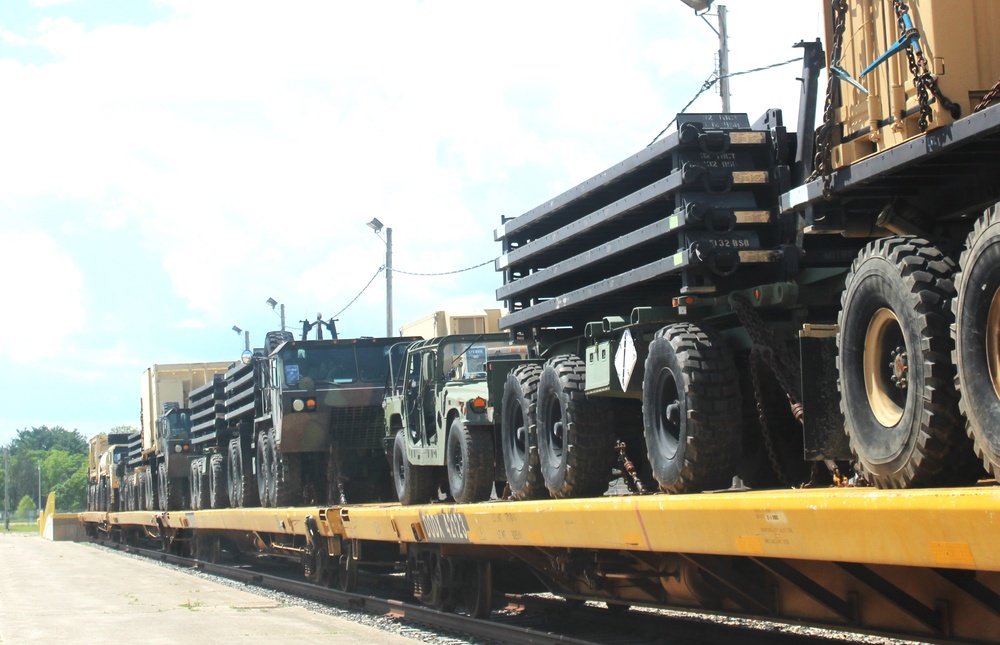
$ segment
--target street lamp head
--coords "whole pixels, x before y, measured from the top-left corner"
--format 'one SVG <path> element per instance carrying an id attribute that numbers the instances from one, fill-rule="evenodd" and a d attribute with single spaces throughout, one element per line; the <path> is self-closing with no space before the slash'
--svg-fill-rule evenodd
<path id="1" fill-rule="evenodd" d="M 269 297 L 266 301 L 266 305 L 267 303 L 273 310 L 278 304 L 278 302 L 272 298 Z"/>
<path id="2" fill-rule="evenodd" d="M 383 225 L 377 218 L 373 218 L 370 222 L 366 223 L 367 226 L 377 233 L 381 231 L 383 227 Z"/>
<path id="3" fill-rule="evenodd" d="M 685 4 L 695 10 L 696 13 L 701 12 L 705 12 L 711 9 L 711 6 L 714 0 L 680 0 Z"/>
<path id="4" fill-rule="evenodd" d="M 240 334 L 244 331 L 242 329 L 235 325 L 232 328 L 233 331 L 238 334 Z"/>

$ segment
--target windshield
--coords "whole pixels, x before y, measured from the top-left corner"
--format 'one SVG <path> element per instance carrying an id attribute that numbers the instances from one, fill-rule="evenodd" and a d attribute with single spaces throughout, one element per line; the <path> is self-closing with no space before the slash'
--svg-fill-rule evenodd
<path id="1" fill-rule="evenodd" d="M 442 367 L 449 378 L 464 380 L 480 379 L 486 377 L 486 361 L 522 358 L 527 358 L 527 348 L 523 346 L 512 346 L 505 340 L 484 342 L 459 342 L 442 345 L 440 351 L 443 361 Z"/>
<path id="2" fill-rule="evenodd" d="M 160 434 L 161 438 L 176 439 L 186 439 L 190 436 L 191 423 L 188 409 L 175 409 L 161 417 L 161 430 Z"/>
<path id="3" fill-rule="evenodd" d="M 389 368 L 390 352 L 394 362 L 399 362 L 407 347 L 399 343 L 394 346 L 382 345 L 347 345 L 304 348 L 292 346 L 282 351 L 280 355 L 283 367 L 281 376 L 283 387 L 310 389 L 327 385 L 345 385 L 360 382 L 383 385 Z"/>
<path id="4" fill-rule="evenodd" d="M 126 457 L 128 452 L 128 448 L 123 446 L 119 448 L 114 449 L 113 454 L 113 461 L 115 464 L 119 463 Z"/>

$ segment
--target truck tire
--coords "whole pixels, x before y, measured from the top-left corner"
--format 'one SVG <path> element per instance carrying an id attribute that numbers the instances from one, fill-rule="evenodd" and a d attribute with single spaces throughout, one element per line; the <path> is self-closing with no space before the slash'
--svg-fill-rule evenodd
<path id="1" fill-rule="evenodd" d="M 301 453 L 295 453 L 283 454 L 277 446 L 275 429 L 268 430 L 268 439 L 272 454 L 274 489 L 274 505 L 278 507 L 293 506 L 298 505 L 302 498 Z"/>
<path id="2" fill-rule="evenodd" d="M 167 504 L 167 473 L 165 465 L 160 465 L 162 466 L 157 471 L 157 495 L 159 503 L 158 506 L 158 510 L 163 511 L 168 511 Z"/>
<path id="3" fill-rule="evenodd" d="M 271 331 L 266 333 L 265 340 L 266 353 L 269 355 L 280 345 L 285 342 L 293 341 L 294 339 L 292 332 L 284 331 Z"/>
<path id="4" fill-rule="evenodd" d="M 151 467 L 146 471 L 147 477 L 147 494 L 149 503 L 148 510 L 158 510 L 160 503 L 160 492 L 157 480 L 157 473 Z"/>
<path id="5" fill-rule="evenodd" d="M 256 463 L 256 472 L 257 490 L 262 507 L 274 507 L 274 471 L 273 448 L 268 438 L 268 431 L 258 433 L 256 445 L 257 458 Z"/>
<path id="6" fill-rule="evenodd" d="M 879 488 L 904 488 L 937 485 L 950 473 L 958 450 L 965 447 L 967 440 L 959 418 L 949 335 L 952 313 L 948 305 L 955 292 L 952 280 L 955 264 L 928 241 L 910 236 L 894 236 L 869 243 L 853 262 L 842 297 L 837 340 L 841 404 L 850 445 L 862 474 Z"/>
<path id="7" fill-rule="evenodd" d="M 952 357 L 957 368 L 956 387 L 960 394 L 959 407 L 966 420 L 966 432 L 973 439 L 975 453 L 991 476 L 1000 479 L 1000 207 L 996 205 L 989 209 L 978 219 L 969 235 L 960 262 L 960 271 L 956 278 L 957 297 L 953 299 L 955 345 Z"/>
<path id="8" fill-rule="evenodd" d="M 517 367 L 510 372 L 505 383 L 502 400 L 501 441 L 505 472 L 513 499 L 520 500 L 539 499 L 547 494 L 539 463 L 536 412 L 539 380 L 542 368 L 536 364 L 525 364 Z"/>
<path id="9" fill-rule="evenodd" d="M 672 493 L 688 493 L 727 487 L 736 470 L 741 452 L 742 434 L 741 402 L 737 371 L 722 338 L 693 324 L 682 323 L 668 326 L 658 331 L 650 345 L 644 368 L 643 391 L 643 425 L 648 458 L 661 491 Z"/>
<path id="10" fill-rule="evenodd" d="M 190 477 L 190 492 L 191 506 L 192 510 L 202 510 L 210 507 L 208 479 L 208 473 L 206 468 L 207 462 L 207 458 L 192 459 Z"/>
<path id="11" fill-rule="evenodd" d="M 540 375 L 536 413 L 539 460 L 544 481 L 551 496 L 555 498 L 583 497 L 601 495 L 606 491 L 609 484 L 614 455 L 609 409 L 600 402 L 588 400 L 584 391 L 585 381 L 585 365 L 577 356 L 562 355 L 551 358 L 543 367 Z"/>
<path id="12" fill-rule="evenodd" d="M 456 503 L 469 503 L 488 500 L 493 483 L 494 471 L 494 453 L 491 433 L 488 428 L 468 427 L 457 416 L 451 423 L 446 441 L 446 470 L 450 492 Z"/>
<path id="13" fill-rule="evenodd" d="M 220 453 L 216 453 L 211 455 L 209 463 L 209 507 L 215 509 L 229 508 L 229 500 L 226 473 L 227 471 L 225 457 Z"/>
<path id="14" fill-rule="evenodd" d="M 260 504 L 256 482 L 253 476 L 250 463 L 245 462 L 240 437 L 230 440 L 229 463 L 229 494 L 231 504 L 235 507 L 256 507 Z"/>
<path id="15" fill-rule="evenodd" d="M 431 467 L 413 466 L 406 457 L 405 432 L 397 432 L 393 444 L 392 464 L 393 476 L 397 496 L 401 505 L 410 505 L 428 503 L 436 490 L 437 482 L 435 468 Z"/>

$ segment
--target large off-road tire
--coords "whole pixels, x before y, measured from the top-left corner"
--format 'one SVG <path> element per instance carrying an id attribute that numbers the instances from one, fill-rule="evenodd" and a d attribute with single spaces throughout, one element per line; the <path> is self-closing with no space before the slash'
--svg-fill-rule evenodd
<path id="1" fill-rule="evenodd" d="M 505 383 L 502 400 L 501 441 L 505 472 L 512 497 L 517 500 L 536 499 L 547 495 L 539 461 L 536 412 L 539 379 L 542 369 L 538 364 L 523 364 L 511 371 Z"/>
<path id="2" fill-rule="evenodd" d="M 854 261 L 842 296 L 838 338 L 838 368 L 845 427 L 859 469 L 872 483 L 881 488 L 904 488 L 936 485 L 955 474 L 953 465 L 967 442 L 958 411 L 949 329 L 952 319 L 950 300 L 954 295 L 954 263 L 928 241 L 910 236 L 894 236 L 869 243 Z"/>
<path id="3" fill-rule="evenodd" d="M 489 428 L 466 426 L 457 416 L 451 423 L 446 441 L 446 467 L 449 489 L 456 503 L 468 503 L 488 500 L 494 479 L 494 452 L 491 432 Z"/>
<path id="4" fill-rule="evenodd" d="M 207 460 L 198 460 L 192 461 L 190 472 L 190 498 L 192 510 L 201 510 L 209 508 L 210 503 L 209 498 L 208 474 L 203 467 L 207 462 Z"/>
<path id="5" fill-rule="evenodd" d="M 260 506 L 260 501 L 257 486 L 249 462 L 245 461 L 241 444 L 241 439 L 237 438 L 230 441 L 229 456 L 229 495 L 231 504 L 235 507 L 242 507 L 246 508 Z"/>
<path id="6" fill-rule="evenodd" d="M 953 352 L 953 361 L 957 368 L 956 386 L 960 394 L 959 405 L 961 413 L 965 415 L 967 433 L 973 439 L 975 453 L 993 478 L 1000 478 L 1000 204 L 989 208 L 977 221 L 967 239 L 966 248 L 961 257 L 960 270 L 956 278 L 957 296 L 953 300 L 955 346 Z"/>
<path id="7" fill-rule="evenodd" d="M 552 497 L 559 498 L 597 496 L 604 493 L 608 487 L 614 455 L 612 443 L 613 439 L 609 410 L 602 402 L 588 400 L 584 391 L 585 381 L 585 365 L 577 356 L 564 355 L 551 358 L 543 367 L 538 387 L 537 420 L 538 450 L 542 475 L 546 486 Z"/>
<path id="8" fill-rule="evenodd" d="M 268 355 L 274 351 L 278 346 L 285 342 L 293 341 L 294 339 L 292 332 L 286 331 L 271 331 L 266 333 L 265 340 L 265 347 Z"/>
<path id="9" fill-rule="evenodd" d="M 211 455 L 209 462 L 209 506 L 214 509 L 229 508 L 229 500 L 226 473 L 226 462 L 224 456 L 220 453 L 216 453 Z"/>
<path id="10" fill-rule="evenodd" d="M 145 471 L 147 488 L 146 494 L 147 496 L 148 510 L 154 510 L 159 509 L 160 500 L 159 487 L 157 481 L 157 473 L 150 467 Z"/>
<path id="11" fill-rule="evenodd" d="M 161 465 L 157 470 L 156 483 L 158 503 L 159 501 L 158 508 L 160 511 L 164 511 L 168 510 L 167 503 L 167 481 L 168 479 L 165 465 Z"/>
<path id="12" fill-rule="evenodd" d="M 263 431 L 258 434 L 256 444 L 256 471 L 257 491 L 262 507 L 275 507 L 275 469 L 273 444 L 269 441 L 268 431 Z"/>
<path id="13" fill-rule="evenodd" d="M 661 492 L 683 493 L 724 488 L 729 485 L 739 460 L 742 436 L 741 401 L 737 373 L 730 354 L 722 338 L 691 323 L 669 325 L 658 332 L 648 348 L 643 385 L 643 422 L 648 458 Z"/>
<path id="14" fill-rule="evenodd" d="M 146 481 L 144 475 L 140 473 L 136 475 L 137 501 L 136 510 L 149 510 L 148 506 L 146 486 Z"/>
<path id="15" fill-rule="evenodd" d="M 275 429 L 271 429 L 268 433 L 268 438 L 272 451 L 272 462 L 274 482 L 274 506 L 281 507 L 298 505 L 302 498 L 302 474 L 301 463 L 302 455 L 298 453 L 282 453 L 277 446 Z"/>
<path id="16" fill-rule="evenodd" d="M 184 480 L 179 478 L 172 478 L 167 475 L 166 465 L 164 464 L 158 469 L 159 509 L 162 511 L 170 511 L 181 510 L 184 505 Z"/>
<path id="17" fill-rule="evenodd" d="M 397 496 L 401 505 L 408 505 L 428 503 L 437 488 L 437 469 L 430 467 L 413 466 L 406 457 L 405 433 L 397 432 L 393 444 L 392 464 L 393 476 Z"/>

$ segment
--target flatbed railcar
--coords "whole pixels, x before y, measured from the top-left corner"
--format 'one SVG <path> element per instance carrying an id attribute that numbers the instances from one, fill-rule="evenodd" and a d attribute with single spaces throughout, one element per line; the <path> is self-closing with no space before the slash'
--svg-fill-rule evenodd
<path id="1" fill-rule="evenodd" d="M 681 496 L 607 496 L 597 499 L 404 506 L 381 504 L 328 507 L 231 509 L 178 512 L 83 513 L 80 517 L 90 535 L 131 542 L 144 538 L 157 540 L 164 549 L 209 560 L 217 557 L 220 542 L 244 551 L 298 561 L 307 579 L 353 590 L 360 570 L 406 570 L 418 600 L 445 608 L 463 604 L 487 615 L 496 572 L 507 573 L 506 591 L 537 591 L 536 577 L 548 591 L 572 599 L 603 601 L 613 605 L 662 607 L 759 618 L 907 638 L 985 643 L 996 642 L 1000 627 L 1000 488 L 985 485 L 971 488 L 895 491 L 867 489 L 724 492 Z"/>

